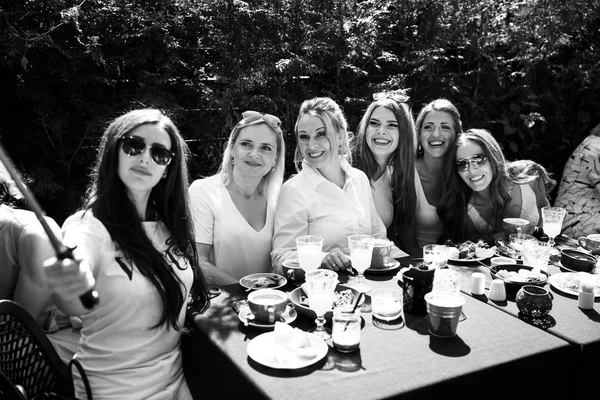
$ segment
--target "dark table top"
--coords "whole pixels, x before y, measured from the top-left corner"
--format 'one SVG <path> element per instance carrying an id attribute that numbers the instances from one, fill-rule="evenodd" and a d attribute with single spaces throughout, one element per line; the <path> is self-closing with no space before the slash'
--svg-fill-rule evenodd
<path id="1" fill-rule="evenodd" d="M 346 398 L 353 399 L 411 398 L 424 395 L 447 394 L 449 386 L 465 384 L 461 393 L 470 397 L 493 394 L 554 395 L 561 391 L 569 393 L 578 380 L 575 372 L 577 359 L 576 349 L 560 337 L 533 326 L 506 312 L 468 295 L 463 310 L 467 318 L 459 323 L 456 338 L 442 339 L 429 335 L 427 318 L 403 314 L 402 328 L 395 330 L 384 330 L 375 326 L 369 310 L 369 296 L 363 307 L 364 326 L 361 332 L 361 347 L 356 353 L 344 354 L 330 347 L 326 357 L 312 365 L 298 370 L 278 370 L 260 365 L 248 357 L 246 350 L 248 342 L 265 331 L 243 325 L 231 307 L 231 301 L 245 298 L 248 293 L 238 284 L 224 287 L 221 295 L 213 300 L 210 309 L 196 321 L 199 329 L 183 340 L 184 370 L 192 393 L 198 398 L 209 395 L 280 399 Z M 388 287 L 399 288 L 395 272 L 385 275 L 367 275 L 367 283 L 375 288 Z M 306 330 L 314 326 L 314 322 L 301 314 L 291 325 Z M 295 286 L 289 283 L 283 288 L 290 292 Z M 340 281 L 349 279 L 340 273 Z"/>

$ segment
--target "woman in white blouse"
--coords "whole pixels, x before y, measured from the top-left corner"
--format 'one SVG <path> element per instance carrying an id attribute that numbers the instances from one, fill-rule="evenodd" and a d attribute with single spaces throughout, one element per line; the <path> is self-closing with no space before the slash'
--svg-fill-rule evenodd
<path id="1" fill-rule="evenodd" d="M 280 119 L 274 116 L 253 111 L 246 111 L 239 122 L 232 130 L 220 169 L 214 176 L 194 181 L 189 189 L 190 204 L 201 267 L 209 284 L 219 286 L 237 282 L 243 277 L 249 274 L 268 271 L 272 268 L 270 258 L 275 200 L 283 179 L 285 156 L 285 150 Z"/>
<path id="2" fill-rule="evenodd" d="M 275 217 L 275 231 L 273 239 L 272 261 L 276 271 L 280 272 L 282 263 L 286 259 L 297 258 L 295 238 L 305 235 L 315 235 L 323 238 L 323 252 L 322 267 L 335 270 L 346 269 L 351 263 L 344 251 L 347 246 L 347 236 L 358 234 L 368 234 L 380 239 L 386 237 L 386 228 L 376 211 L 368 179 L 364 173 L 350 165 L 350 153 L 346 119 L 338 104 L 326 97 L 318 97 L 302 102 L 295 128 L 297 143 L 295 157 L 296 167 L 299 172 L 282 186 L 276 208 Z"/>

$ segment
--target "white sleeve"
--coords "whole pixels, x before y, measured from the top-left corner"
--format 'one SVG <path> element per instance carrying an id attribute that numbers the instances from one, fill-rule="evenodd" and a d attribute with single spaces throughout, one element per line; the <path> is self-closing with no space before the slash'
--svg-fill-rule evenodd
<path id="1" fill-rule="evenodd" d="M 208 181 L 205 179 L 201 179 L 193 182 L 190 186 L 188 191 L 189 197 L 190 211 L 192 218 L 196 242 L 211 245 L 213 244 L 214 222 L 215 219 L 213 207 L 211 201 L 211 194 L 207 189 Z"/>

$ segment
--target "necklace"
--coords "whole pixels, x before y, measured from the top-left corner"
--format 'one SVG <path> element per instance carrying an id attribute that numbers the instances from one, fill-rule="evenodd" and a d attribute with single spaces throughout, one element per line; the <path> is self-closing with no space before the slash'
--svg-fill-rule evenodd
<path id="1" fill-rule="evenodd" d="M 232 179 L 231 181 L 243 194 L 246 199 L 249 199 L 257 193 L 259 189 L 258 185 L 256 189 L 253 193 L 250 194 L 247 194 L 240 186 L 236 184 L 234 180 Z"/>

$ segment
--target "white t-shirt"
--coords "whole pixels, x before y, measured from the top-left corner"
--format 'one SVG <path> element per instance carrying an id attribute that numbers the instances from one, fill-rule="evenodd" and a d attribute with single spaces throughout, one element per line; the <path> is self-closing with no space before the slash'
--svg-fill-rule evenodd
<path id="1" fill-rule="evenodd" d="M 100 297 L 98 305 L 82 316 L 81 340 L 75 356 L 82 364 L 89 380 L 94 399 L 150 399 L 154 400 L 191 399 L 183 371 L 180 347 L 181 333 L 168 326 L 162 325 L 155 329 L 149 329 L 158 322 L 162 311 L 161 299 L 156 289 L 122 253 L 117 249 L 104 225 L 89 212 L 84 213 L 80 211 L 69 217 L 63 225 L 64 243 L 69 246 L 76 244 L 75 255 L 87 258 L 96 277 L 96 288 Z M 167 245 L 170 235 L 162 222 L 143 222 L 146 233 L 157 250 L 162 252 L 183 284 L 182 293 L 187 298 L 193 282 L 193 272 L 187 260 Z M 73 368 L 77 398 L 85 398 L 85 391 L 76 369 Z M 179 313 L 179 326 L 183 327 L 187 300 Z"/>
<path id="2" fill-rule="evenodd" d="M 195 234 L 195 239 L 197 243 L 209 244 L 214 246 L 208 261 L 218 268 L 224 271 L 234 278 L 239 279 L 249 274 L 269 271 L 271 266 L 270 252 L 273 233 L 273 220 L 274 208 L 272 204 L 267 204 L 266 225 L 258 232 L 249 224 L 236 207 L 219 174 L 211 177 L 194 181 L 189 187 L 189 199 Z"/>
<path id="3" fill-rule="evenodd" d="M 342 250 L 348 246 L 348 235 L 367 234 L 377 238 L 386 238 L 386 229 L 376 210 L 368 179 L 364 172 L 350 166 L 346 160 L 342 158 L 342 168 L 346 174 L 346 181 L 342 189 L 322 176 L 320 172 L 304 162 L 302 170 L 283 184 L 280 192 L 275 213 L 275 232 L 273 238 L 273 250 L 271 254 L 272 262 L 278 272 L 281 268 L 282 262 L 287 259 L 297 258 L 295 238 L 305 235 L 315 235 L 323 238 L 323 252 Z M 394 247 L 391 257 L 402 257 L 407 254 Z"/>

